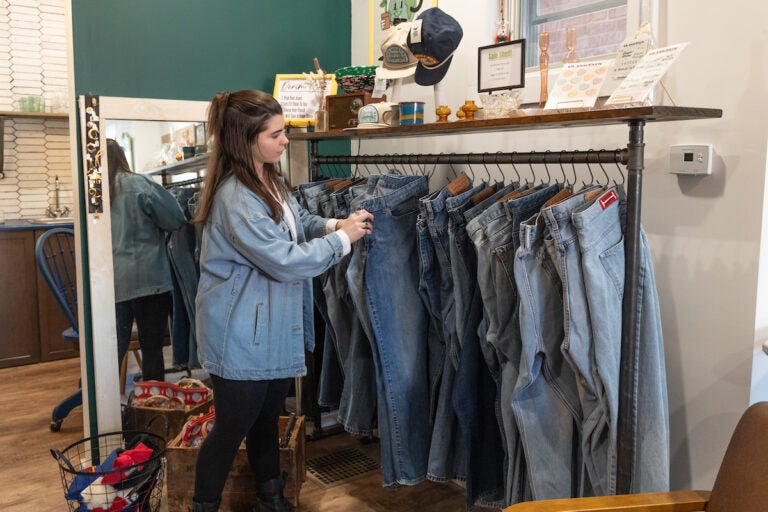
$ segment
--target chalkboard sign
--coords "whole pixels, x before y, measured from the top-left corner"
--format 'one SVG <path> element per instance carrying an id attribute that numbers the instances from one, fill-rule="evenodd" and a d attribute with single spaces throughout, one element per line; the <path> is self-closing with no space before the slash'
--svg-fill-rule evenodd
<path id="1" fill-rule="evenodd" d="M 287 124 L 296 126 L 301 124 L 300 120 L 307 122 L 314 119 L 314 115 L 318 108 L 318 98 L 307 77 L 301 74 L 278 74 L 275 78 L 275 83 L 273 95 L 278 101 L 282 107 L 285 119 Z M 325 86 L 325 95 L 336 95 L 337 87 L 334 75 L 325 75 L 327 79 Z"/>

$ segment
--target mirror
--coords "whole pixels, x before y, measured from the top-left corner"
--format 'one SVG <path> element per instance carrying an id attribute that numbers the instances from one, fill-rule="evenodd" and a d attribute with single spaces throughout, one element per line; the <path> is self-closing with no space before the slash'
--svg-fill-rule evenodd
<path id="1" fill-rule="evenodd" d="M 124 150 L 129 167 L 138 174 L 144 174 L 166 187 L 185 182 L 199 180 L 203 174 L 207 159 L 204 131 L 208 101 L 192 101 L 109 97 L 96 97 L 97 115 L 91 109 L 89 118 L 85 107 L 86 97 L 80 97 L 83 172 L 87 174 L 94 154 L 87 151 L 97 144 L 91 142 L 91 147 L 85 134 L 98 135 L 98 148 L 106 148 L 107 137 L 116 140 Z M 99 431 L 121 429 L 120 407 L 121 395 L 118 376 L 114 278 L 112 255 L 112 230 L 110 213 L 108 164 L 105 151 L 100 150 L 100 166 L 101 193 L 104 197 L 101 212 L 87 210 L 92 203 L 80 206 L 85 208 L 88 260 L 88 277 L 90 304 L 83 301 L 84 309 L 91 308 L 93 377 L 85 370 L 83 382 L 86 415 L 95 410 Z M 92 387 L 99 393 L 87 393 L 87 389 Z M 89 188 L 86 198 L 92 197 L 94 193 Z M 92 176 L 85 179 L 87 188 Z M 173 363 L 166 358 L 165 367 Z M 92 107 L 94 97 L 88 97 Z"/>

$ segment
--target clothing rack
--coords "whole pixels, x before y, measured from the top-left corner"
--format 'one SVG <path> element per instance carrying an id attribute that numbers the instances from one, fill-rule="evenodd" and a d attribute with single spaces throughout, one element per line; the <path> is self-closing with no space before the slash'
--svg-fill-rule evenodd
<path id="1" fill-rule="evenodd" d="M 625 280 L 624 285 L 618 423 L 629 427 L 618 430 L 617 454 L 616 493 L 623 494 L 631 492 L 637 438 L 637 379 L 639 352 L 637 297 L 636 293 L 640 280 L 640 234 L 642 175 L 644 164 L 644 131 L 646 123 L 712 119 L 722 117 L 722 109 L 694 107 L 651 105 L 636 106 L 630 105 L 617 108 L 548 110 L 530 109 L 515 117 L 438 123 L 363 130 L 348 130 L 317 133 L 297 133 L 288 135 L 292 141 L 309 141 L 309 176 L 316 179 L 320 164 L 392 163 L 435 164 L 513 164 L 568 164 L 577 163 L 594 164 L 614 163 L 626 165 L 626 178 L 623 184 L 626 194 L 625 252 Z M 599 127 L 609 125 L 627 125 L 629 130 L 626 147 L 611 151 L 601 150 L 550 152 L 461 154 L 443 155 L 380 155 L 328 156 L 319 154 L 319 142 L 324 140 L 377 139 L 467 135 L 484 133 L 566 128 Z"/>
<path id="2" fill-rule="evenodd" d="M 164 184 L 164 187 L 168 189 L 176 187 L 191 185 L 202 183 L 204 179 L 203 177 L 197 177 L 191 179 L 168 183 Z"/>
<path id="3" fill-rule="evenodd" d="M 637 382 L 639 340 L 637 323 L 638 317 L 638 299 L 637 294 L 640 278 L 640 224 L 641 182 L 644 163 L 644 119 L 629 120 L 629 140 L 626 147 L 613 150 L 548 151 L 480 153 L 420 154 L 325 155 L 319 153 L 319 139 L 309 138 L 309 180 L 317 180 L 319 173 L 319 166 L 323 164 L 362 165 L 386 164 L 391 165 L 486 165 L 506 164 L 519 165 L 548 164 L 559 165 L 588 164 L 620 164 L 626 166 L 627 175 L 624 186 L 627 200 L 625 242 L 625 277 L 622 310 L 622 329 L 618 424 L 631 427 L 619 429 L 617 443 L 617 494 L 630 493 L 632 478 L 632 465 L 635 457 Z"/>

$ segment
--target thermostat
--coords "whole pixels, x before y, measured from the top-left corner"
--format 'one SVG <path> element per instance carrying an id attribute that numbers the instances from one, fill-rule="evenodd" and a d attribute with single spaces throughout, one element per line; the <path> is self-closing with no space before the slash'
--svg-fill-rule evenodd
<path id="1" fill-rule="evenodd" d="M 712 144 L 701 144 L 697 145 L 674 145 L 670 147 L 670 173 L 689 175 L 707 175 L 712 174 L 713 148 Z"/>

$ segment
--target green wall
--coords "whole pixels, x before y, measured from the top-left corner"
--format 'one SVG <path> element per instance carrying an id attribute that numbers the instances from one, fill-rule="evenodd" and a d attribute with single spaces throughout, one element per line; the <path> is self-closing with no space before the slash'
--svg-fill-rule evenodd
<path id="1" fill-rule="evenodd" d="M 272 92 L 275 74 L 313 71 L 313 57 L 317 57 L 324 69 L 329 72 L 350 63 L 351 0 L 72 0 L 75 82 L 75 95 L 90 94 L 116 96 L 196 100 L 209 100 L 219 91 L 252 88 Z"/>

